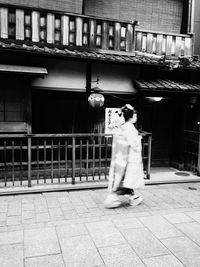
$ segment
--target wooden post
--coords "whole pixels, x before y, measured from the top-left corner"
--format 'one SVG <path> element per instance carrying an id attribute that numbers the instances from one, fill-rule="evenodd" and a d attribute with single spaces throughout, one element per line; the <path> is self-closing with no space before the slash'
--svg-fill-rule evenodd
<path id="1" fill-rule="evenodd" d="M 188 16 L 188 24 L 187 33 L 193 33 L 194 31 L 194 21 L 195 5 L 195 1 L 193 0 L 189 0 Z"/>
<path id="2" fill-rule="evenodd" d="M 24 11 L 22 10 L 16 9 L 16 39 L 19 40 L 24 40 Z"/>
<path id="3" fill-rule="evenodd" d="M 31 140 L 31 136 L 28 136 L 28 187 L 31 187 L 31 159 L 32 161 L 31 156 L 31 142 L 32 144 Z"/>
<path id="4" fill-rule="evenodd" d="M 0 8 L 0 37 L 3 38 L 8 38 L 8 9 L 6 8 Z"/>
<path id="5" fill-rule="evenodd" d="M 153 45 L 153 34 L 151 33 L 147 33 L 147 53 L 152 53 Z"/>
<path id="6" fill-rule="evenodd" d="M 172 36 L 168 35 L 167 34 L 166 47 L 166 55 L 171 56 L 172 52 L 171 54 L 172 48 Z"/>

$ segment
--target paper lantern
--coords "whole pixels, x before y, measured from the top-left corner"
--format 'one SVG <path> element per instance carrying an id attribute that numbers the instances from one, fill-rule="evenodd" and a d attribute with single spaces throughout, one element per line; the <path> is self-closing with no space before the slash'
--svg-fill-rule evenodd
<path id="1" fill-rule="evenodd" d="M 104 104 L 105 99 L 103 95 L 99 93 L 91 93 L 88 98 L 89 105 L 94 108 L 99 108 L 103 106 Z"/>

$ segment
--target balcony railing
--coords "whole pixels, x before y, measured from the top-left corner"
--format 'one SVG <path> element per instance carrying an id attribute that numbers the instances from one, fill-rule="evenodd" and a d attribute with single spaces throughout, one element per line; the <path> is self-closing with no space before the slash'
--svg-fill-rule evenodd
<path id="1" fill-rule="evenodd" d="M 91 49 L 98 49 L 129 52 L 137 51 L 159 55 L 180 56 L 191 56 L 193 48 L 193 40 L 192 35 L 186 35 L 150 32 L 148 31 L 135 30 L 135 22 L 119 21 L 86 16 L 49 11 L 28 9 L 5 6 L 0 7 L 0 38 L 13 40 L 24 43 L 59 46 L 74 47 L 81 47 Z"/>
<path id="2" fill-rule="evenodd" d="M 112 136 L 103 134 L 41 134 L 31 135 L 17 134 L 19 135 L 10 134 L 8 135 L 0 135 L 0 188 L 19 186 L 27 186 L 47 184 L 66 184 L 66 186 L 70 184 L 79 184 L 85 182 L 96 182 L 107 181 L 111 156 Z M 143 132 L 143 155 L 144 167 L 147 179 L 150 179 L 151 145 L 151 134 Z"/>

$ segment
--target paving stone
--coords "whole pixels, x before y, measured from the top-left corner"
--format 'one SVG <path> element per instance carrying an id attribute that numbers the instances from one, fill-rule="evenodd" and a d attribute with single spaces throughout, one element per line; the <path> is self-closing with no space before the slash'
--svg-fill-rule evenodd
<path id="1" fill-rule="evenodd" d="M 135 251 L 140 258 L 143 258 L 157 256 L 161 255 L 170 254 L 170 253 L 162 243 L 147 229 L 143 228 L 138 228 L 136 229 L 127 229 L 121 230 L 121 231 L 126 239 Z"/>
<path id="2" fill-rule="evenodd" d="M 23 258 L 23 245 L 21 244 L 12 244 L 8 245 L 0 245 L 0 266 L 3 267 L 24 267 Z"/>
<path id="3" fill-rule="evenodd" d="M 175 256 L 185 265 L 183 266 L 190 267 L 198 267 L 200 262 L 200 253 L 191 252 L 187 253 L 184 252 L 186 251 L 178 251 L 180 252 L 176 252 Z"/>
<path id="4" fill-rule="evenodd" d="M 56 228 L 59 239 L 64 238 L 75 236 L 84 235 L 88 235 L 88 232 L 86 228 L 83 224 L 64 224 L 66 225 L 61 225 L 57 227 Z"/>
<path id="5" fill-rule="evenodd" d="M 31 257 L 45 255 L 52 254 L 56 254 L 60 253 L 60 250 L 55 228 L 40 228 L 36 229 L 24 230 L 24 237 L 25 253 L 25 257 Z"/>
<path id="6" fill-rule="evenodd" d="M 145 266 L 140 259 L 133 250 L 128 244 L 124 244 L 126 245 L 119 245 L 110 247 L 100 248 L 99 247 L 99 252 L 105 263 L 107 267 L 141 267 Z"/>
<path id="7" fill-rule="evenodd" d="M 75 236 L 77 237 L 72 237 L 61 239 L 60 238 L 60 243 L 63 256 L 65 264 L 68 267 L 78 267 L 82 266 L 87 267 L 91 266 L 91 267 L 100 265 L 104 264 L 93 242 L 89 236 Z"/>
<path id="8" fill-rule="evenodd" d="M 137 228 L 144 227 L 144 225 L 136 218 L 125 218 L 121 219 L 114 219 L 113 222 L 116 226 L 118 229 L 122 229 Z"/>
<path id="9" fill-rule="evenodd" d="M 25 261 L 25 267 L 63 267 L 65 266 L 63 260 L 63 259 L 61 255 L 47 255 L 49 256 L 36 257 L 30 258 L 26 258 Z"/>
<path id="10" fill-rule="evenodd" d="M 171 255 L 164 255 L 166 256 L 161 256 L 149 258 L 147 259 L 143 259 L 144 262 L 146 267 L 184 267 L 184 266 L 175 256 Z"/>
<path id="11" fill-rule="evenodd" d="M 175 213 L 171 214 L 164 215 L 164 216 L 169 222 L 174 224 L 178 223 L 189 222 L 193 221 L 193 219 L 185 214 L 183 213 Z"/>
<path id="12" fill-rule="evenodd" d="M 177 228 L 181 230 L 181 231 L 195 242 L 200 246 L 200 223 L 196 222 L 189 222 L 191 223 L 187 223 L 177 224 Z"/>
<path id="13" fill-rule="evenodd" d="M 11 244 L 22 243 L 23 241 L 23 231 L 11 231 L 9 232 L 1 232 L 0 235 L 0 245 L 5 244 Z"/>
<path id="14" fill-rule="evenodd" d="M 9 216 L 11 217 L 7 217 L 6 225 L 17 225 L 21 224 L 21 216 Z"/>
<path id="15" fill-rule="evenodd" d="M 36 213 L 36 222 L 48 222 L 50 219 L 49 213 Z"/>
<path id="16" fill-rule="evenodd" d="M 86 223 L 87 228 L 91 236 L 97 247 L 111 246 L 114 245 L 123 244 L 127 242 L 112 222 L 103 221 L 101 222 L 96 222 Z"/>
<path id="17" fill-rule="evenodd" d="M 195 211 L 193 212 L 188 212 L 187 214 L 194 220 L 198 222 L 200 222 L 200 211 Z"/>
<path id="18" fill-rule="evenodd" d="M 171 224 L 161 216 L 149 216 L 147 217 L 138 218 L 156 237 L 161 239 L 175 236 L 181 236 L 182 234 L 183 233 L 178 230 Z"/>

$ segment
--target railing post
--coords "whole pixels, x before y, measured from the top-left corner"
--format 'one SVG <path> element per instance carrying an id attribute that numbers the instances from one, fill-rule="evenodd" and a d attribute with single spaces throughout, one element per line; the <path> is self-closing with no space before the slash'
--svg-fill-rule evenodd
<path id="1" fill-rule="evenodd" d="M 31 159 L 32 161 L 31 157 L 31 153 L 32 139 L 30 135 L 28 137 L 28 187 L 31 187 Z"/>
<path id="2" fill-rule="evenodd" d="M 147 177 L 145 178 L 150 179 L 150 175 L 151 161 L 151 151 L 152 137 L 153 136 L 149 135 L 148 142 L 148 155 L 147 170 Z"/>
<path id="3" fill-rule="evenodd" d="M 75 184 L 75 160 L 76 158 L 75 151 L 76 153 L 75 148 L 76 150 L 75 144 L 76 146 L 75 141 L 75 136 L 73 136 L 72 139 L 72 184 Z"/>

